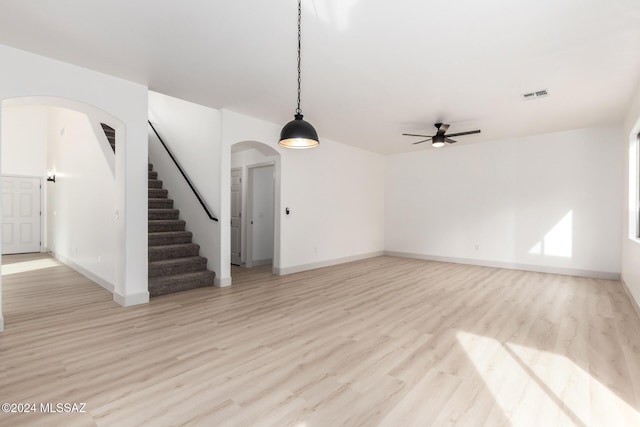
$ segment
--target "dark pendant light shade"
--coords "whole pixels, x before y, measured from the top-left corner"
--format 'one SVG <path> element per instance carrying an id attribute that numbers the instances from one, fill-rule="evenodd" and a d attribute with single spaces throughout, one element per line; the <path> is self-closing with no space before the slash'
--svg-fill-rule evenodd
<path id="1" fill-rule="evenodd" d="M 289 148 L 302 149 L 315 147 L 319 145 L 318 137 L 317 133 L 311 124 L 304 120 L 302 114 L 295 114 L 295 119 L 286 124 L 281 131 L 279 145 Z"/>
<path id="2" fill-rule="evenodd" d="M 319 145 L 319 141 L 317 133 L 313 126 L 308 122 L 304 120 L 300 107 L 301 91 L 301 0 L 298 0 L 298 38 L 297 61 L 298 66 L 297 71 L 298 75 L 297 100 L 297 106 L 295 115 L 295 119 L 286 124 L 283 128 L 280 135 L 279 145 L 287 148 L 302 149 L 315 147 Z"/>

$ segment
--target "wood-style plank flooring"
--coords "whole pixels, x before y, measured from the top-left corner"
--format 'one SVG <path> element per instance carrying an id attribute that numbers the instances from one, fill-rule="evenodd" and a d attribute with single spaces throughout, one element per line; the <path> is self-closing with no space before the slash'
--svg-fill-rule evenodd
<path id="1" fill-rule="evenodd" d="M 46 255 L 3 256 L 2 272 L 5 330 L 0 336 L 0 401 L 22 403 L 86 403 L 85 413 L 54 413 L 0 414 L 1 426 L 167 426 L 171 425 L 324 427 L 331 426 L 640 426 L 640 322 L 619 282 L 388 257 L 382 257 L 286 276 L 272 276 L 268 267 L 249 270 L 233 268 L 233 287 L 200 289 L 156 298 L 147 305 L 123 308 L 113 302 L 111 294 Z"/>

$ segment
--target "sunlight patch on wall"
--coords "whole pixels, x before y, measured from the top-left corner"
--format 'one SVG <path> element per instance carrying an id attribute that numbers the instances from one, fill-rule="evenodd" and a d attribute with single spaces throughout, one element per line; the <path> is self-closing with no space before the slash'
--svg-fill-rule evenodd
<path id="1" fill-rule="evenodd" d="M 313 0 L 313 7 L 316 14 L 321 21 L 326 24 L 333 25 L 337 30 L 344 31 L 349 28 L 351 12 L 359 0 L 320 0 L 322 1 Z"/>
<path id="2" fill-rule="evenodd" d="M 529 250 L 529 254 L 561 257 L 572 258 L 573 229 L 573 220 L 572 216 L 573 212 L 569 211 L 545 236 L 542 240 L 538 242 Z"/>
<path id="3" fill-rule="evenodd" d="M 628 237 L 634 239 L 640 237 L 640 225 L 638 220 L 640 209 L 640 193 L 638 187 L 638 183 L 640 180 L 640 136 L 633 138 L 629 145 L 629 153 L 628 157 L 629 161 L 628 192 Z"/>
<path id="4" fill-rule="evenodd" d="M 457 333 L 457 339 L 500 408 L 513 425 L 572 425 L 579 426 L 598 425 L 606 420 L 605 425 L 640 425 L 640 414 L 632 407 L 571 360 L 562 355 L 514 344 L 500 342 L 494 339 L 461 331 Z"/>

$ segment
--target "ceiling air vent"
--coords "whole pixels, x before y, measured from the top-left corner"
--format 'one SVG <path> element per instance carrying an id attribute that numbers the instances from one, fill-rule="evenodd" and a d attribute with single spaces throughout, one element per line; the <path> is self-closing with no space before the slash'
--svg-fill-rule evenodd
<path id="1" fill-rule="evenodd" d="M 548 91 L 547 89 L 543 89 L 541 90 L 535 91 L 522 94 L 522 98 L 526 100 L 530 100 L 542 97 L 544 97 L 548 96 Z"/>

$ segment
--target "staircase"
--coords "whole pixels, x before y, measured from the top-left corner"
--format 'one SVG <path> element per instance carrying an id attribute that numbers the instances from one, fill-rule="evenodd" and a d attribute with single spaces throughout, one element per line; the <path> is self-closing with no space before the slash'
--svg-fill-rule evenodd
<path id="1" fill-rule="evenodd" d="M 215 273 L 206 269 L 207 259 L 199 255 L 199 245 L 192 243 L 192 233 L 185 230 L 185 221 L 179 219 L 179 210 L 173 209 L 173 200 L 168 199 L 168 191 L 162 188 L 163 184 L 158 178 L 157 172 L 153 171 L 153 165 L 149 163 L 148 172 L 148 286 L 151 297 L 207 286 L 213 286 Z"/>
<path id="2" fill-rule="evenodd" d="M 115 130 L 111 127 L 108 125 L 104 123 L 100 123 L 103 130 L 111 147 L 115 154 Z"/>

